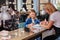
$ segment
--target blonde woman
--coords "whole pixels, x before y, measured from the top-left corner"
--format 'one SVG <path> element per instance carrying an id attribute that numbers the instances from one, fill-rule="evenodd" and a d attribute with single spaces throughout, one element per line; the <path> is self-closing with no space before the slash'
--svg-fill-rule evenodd
<path id="1" fill-rule="evenodd" d="M 60 13 L 51 3 L 47 3 L 44 8 L 46 12 L 50 15 L 49 18 L 48 24 L 46 25 L 47 22 L 41 22 L 40 26 L 41 24 L 41 26 L 46 28 L 47 29 L 51 29 L 49 28 L 54 27 L 56 34 L 55 36 L 51 36 L 44 39 L 45 40 L 51 40 L 49 39 L 54 40 L 56 39 L 56 40 L 60 40 L 59 38 L 60 34 Z M 54 25 L 54 26 L 53 27 L 53 25 Z M 59 39 L 57 39 L 57 38 L 58 38 Z"/>

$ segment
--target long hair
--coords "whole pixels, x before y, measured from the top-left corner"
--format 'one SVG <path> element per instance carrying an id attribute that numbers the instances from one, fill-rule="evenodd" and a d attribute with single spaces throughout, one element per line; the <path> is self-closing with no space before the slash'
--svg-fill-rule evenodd
<path id="1" fill-rule="evenodd" d="M 50 3 L 45 3 L 47 4 L 43 7 L 47 8 L 45 9 L 49 11 L 49 13 L 52 13 L 58 10 L 54 7 L 54 5 Z"/>

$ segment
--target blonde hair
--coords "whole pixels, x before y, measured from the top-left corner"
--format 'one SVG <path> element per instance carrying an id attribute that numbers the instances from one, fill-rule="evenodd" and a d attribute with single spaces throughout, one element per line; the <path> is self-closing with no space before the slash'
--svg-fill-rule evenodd
<path id="1" fill-rule="evenodd" d="M 46 3 L 44 7 L 47 8 L 45 9 L 49 11 L 49 13 L 52 13 L 58 10 L 53 6 L 54 5 L 50 3 Z"/>

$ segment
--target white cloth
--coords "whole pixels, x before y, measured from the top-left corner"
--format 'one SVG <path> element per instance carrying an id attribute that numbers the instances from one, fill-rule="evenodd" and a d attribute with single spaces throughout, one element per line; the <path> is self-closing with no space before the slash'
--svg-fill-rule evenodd
<path id="1" fill-rule="evenodd" d="M 42 27 L 38 24 L 35 25 L 31 27 L 36 29 L 31 32 L 37 33 L 45 30 L 47 30 L 43 27 Z"/>
<path id="2" fill-rule="evenodd" d="M 50 15 L 50 19 L 48 20 L 53 21 L 54 21 L 54 24 L 53 25 L 59 28 L 60 28 L 60 12 L 58 11 L 55 12 Z"/>
<path id="3" fill-rule="evenodd" d="M 35 19 L 32 19 L 32 23 L 35 23 L 34 20 Z"/>

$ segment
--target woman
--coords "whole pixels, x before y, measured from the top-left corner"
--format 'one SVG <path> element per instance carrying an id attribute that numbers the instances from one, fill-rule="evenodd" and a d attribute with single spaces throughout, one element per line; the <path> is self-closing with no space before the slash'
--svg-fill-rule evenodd
<path id="1" fill-rule="evenodd" d="M 25 23 L 25 27 L 30 29 L 30 31 L 34 30 L 32 28 L 33 25 L 38 24 L 41 22 L 37 19 L 36 14 L 37 13 L 33 10 L 31 10 L 30 14 L 29 12 L 29 17 L 27 18 Z"/>
<path id="2" fill-rule="evenodd" d="M 51 3 L 47 3 L 45 6 L 45 9 L 44 7 L 45 11 L 50 15 L 49 17 L 49 21 L 47 25 L 46 23 L 48 22 L 41 22 L 40 26 L 41 24 L 41 26 L 46 28 L 47 29 L 51 29 L 49 28 L 54 27 L 56 34 L 53 39 L 51 38 L 53 37 L 49 38 L 51 37 L 48 37 L 43 40 L 48 40 L 52 39 L 50 40 L 55 40 L 56 37 L 57 39 L 60 35 L 60 12 L 58 11 L 57 10 Z M 53 25 L 54 25 L 54 26 L 53 27 Z M 60 39 L 59 38 L 59 40 L 60 40 Z"/>

